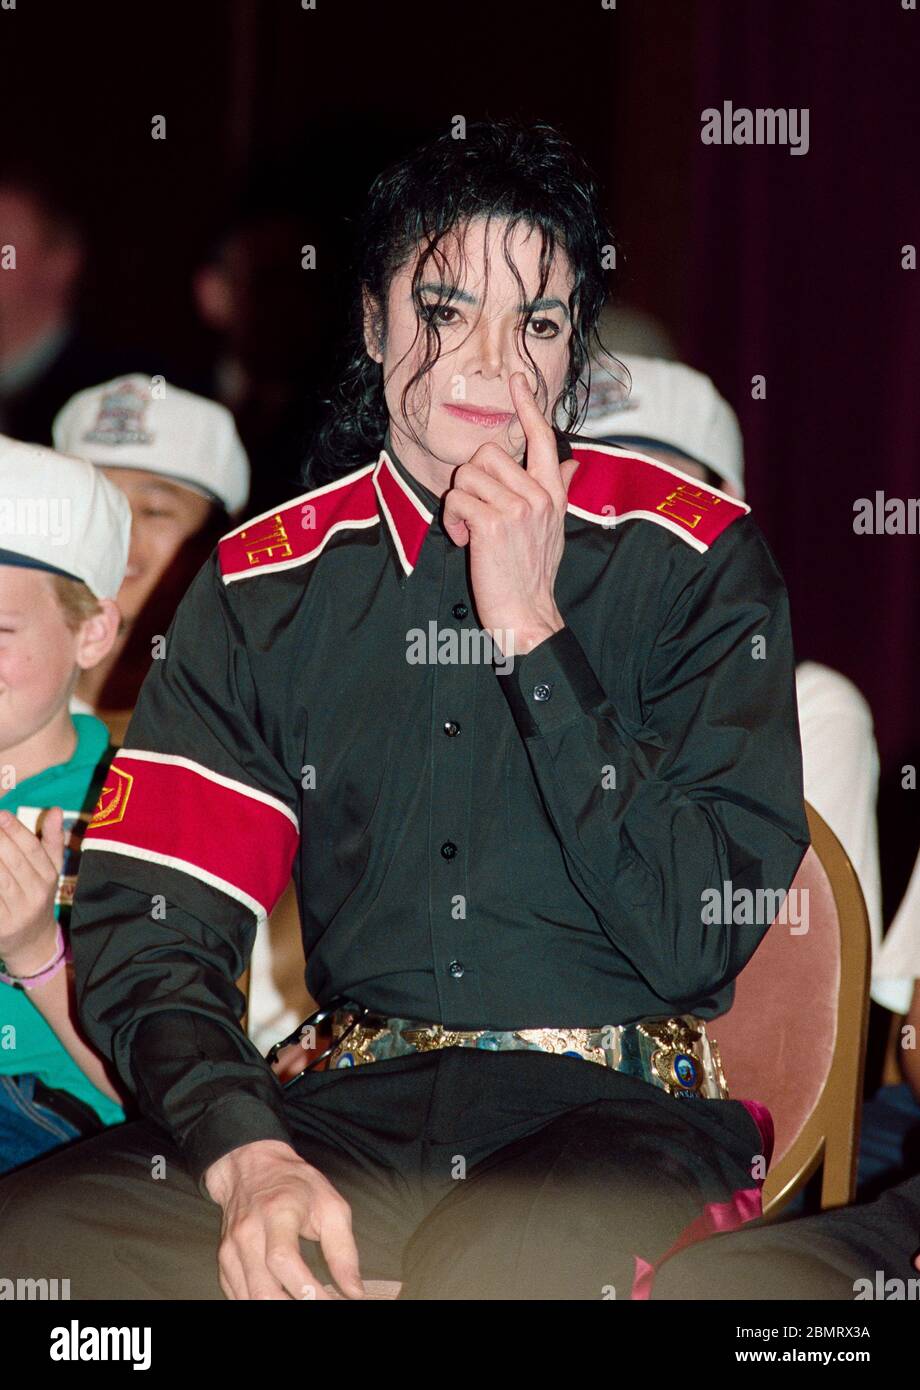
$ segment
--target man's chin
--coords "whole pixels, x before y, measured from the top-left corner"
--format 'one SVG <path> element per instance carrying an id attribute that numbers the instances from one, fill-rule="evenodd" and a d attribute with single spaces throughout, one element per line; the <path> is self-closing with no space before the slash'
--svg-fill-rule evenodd
<path id="1" fill-rule="evenodd" d="M 520 462 L 523 452 L 523 447 L 516 447 L 513 439 L 509 439 L 509 427 L 503 424 L 490 429 L 457 422 L 457 427 L 439 434 L 432 456 L 454 468 L 468 461 L 483 444 L 494 444 Z"/>

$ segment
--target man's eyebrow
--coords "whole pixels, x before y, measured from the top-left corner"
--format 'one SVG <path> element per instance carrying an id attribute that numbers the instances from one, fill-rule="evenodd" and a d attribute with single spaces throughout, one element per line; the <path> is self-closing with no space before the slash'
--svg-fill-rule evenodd
<path id="1" fill-rule="evenodd" d="M 456 287 L 441 283 L 426 282 L 419 287 L 419 293 L 429 292 L 454 299 L 464 303 L 476 305 L 478 301 L 474 296 Z M 568 319 L 569 313 L 567 306 L 560 300 L 556 298 L 541 298 L 520 306 L 519 312 L 528 313 L 555 308 L 561 309 Z"/>
<path id="2" fill-rule="evenodd" d="M 427 282 L 419 286 L 419 293 L 430 292 L 443 296 L 452 298 L 468 304 L 474 304 L 478 302 L 475 297 L 457 287 L 442 283 L 435 283 Z"/>
<path id="3" fill-rule="evenodd" d="M 556 298 L 543 298 L 522 306 L 522 311 L 530 313 L 537 311 L 555 308 L 560 308 L 569 318 L 569 312 L 567 306 L 560 300 Z"/>

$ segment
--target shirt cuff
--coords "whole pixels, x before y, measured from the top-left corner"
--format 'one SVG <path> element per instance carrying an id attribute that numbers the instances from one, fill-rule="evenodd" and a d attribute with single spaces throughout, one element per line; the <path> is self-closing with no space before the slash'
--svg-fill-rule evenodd
<path id="1" fill-rule="evenodd" d="M 497 675 L 522 736 L 528 738 L 548 734 L 581 718 L 584 713 L 595 710 L 606 697 L 584 652 L 570 628 L 563 627 L 523 656 L 515 658 L 511 672 Z"/>
<path id="2" fill-rule="evenodd" d="M 254 1097 L 243 1095 L 226 1096 L 206 1113 L 183 1139 L 181 1146 L 187 1166 L 202 1196 L 213 1201 L 204 1181 L 204 1175 L 209 1167 L 231 1151 L 249 1143 L 266 1140 L 277 1140 L 293 1147 L 293 1138 L 288 1128 L 273 1109 Z"/>

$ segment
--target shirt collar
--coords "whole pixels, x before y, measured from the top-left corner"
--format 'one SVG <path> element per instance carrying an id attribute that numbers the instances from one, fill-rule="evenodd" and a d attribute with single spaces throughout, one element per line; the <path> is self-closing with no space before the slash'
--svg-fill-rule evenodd
<path id="1" fill-rule="evenodd" d="M 389 428 L 372 476 L 380 513 L 387 526 L 400 565 L 407 578 L 412 574 L 429 530 L 444 536 L 440 519 L 441 499 L 414 477 L 399 459 L 392 445 Z M 554 430 L 560 461 L 571 458 L 572 454 L 568 439 L 560 430 Z"/>
<path id="2" fill-rule="evenodd" d="M 426 537 L 434 525 L 440 532 L 438 517 L 440 500 L 411 475 L 394 453 L 388 431 L 372 476 L 380 513 L 388 528 L 397 559 L 406 577 L 411 576 Z"/>

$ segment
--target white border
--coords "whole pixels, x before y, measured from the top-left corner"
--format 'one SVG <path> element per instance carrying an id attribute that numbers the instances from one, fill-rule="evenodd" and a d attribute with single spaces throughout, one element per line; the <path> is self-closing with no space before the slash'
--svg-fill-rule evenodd
<path id="1" fill-rule="evenodd" d="M 265 906 L 236 886 L 188 861 L 136 846 L 98 837 L 86 837 L 83 842 L 81 853 L 91 850 L 102 850 L 176 869 L 220 890 L 252 911 L 257 920 L 257 925 L 261 925 L 267 920 L 268 912 Z"/>
<path id="2" fill-rule="evenodd" d="M 683 540 L 700 553 L 706 553 L 712 544 L 698 539 L 685 527 L 663 513 L 638 509 L 623 513 L 599 514 L 567 501 L 567 512 L 598 524 L 605 529 L 613 530 L 620 524 L 631 519 L 645 519 L 666 529 Z M 751 511 L 750 506 L 743 501 L 707 484 L 702 480 L 639 452 L 599 443 L 579 441 L 571 445 L 573 454 L 580 466 L 581 461 L 576 458 L 577 451 L 605 453 L 610 456 L 637 459 L 684 481 L 690 482 L 704 491 L 736 506 L 746 515 Z M 572 482 L 577 476 L 577 471 L 573 475 Z"/>
<path id="3" fill-rule="evenodd" d="M 299 835 L 300 829 L 298 819 L 284 803 L 270 795 L 215 772 L 183 756 L 163 754 L 148 750 L 121 748 L 112 761 L 114 765 L 119 758 L 129 759 L 182 767 L 214 783 L 266 805 L 282 813 L 293 825 Z"/>
<path id="4" fill-rule="evenodd" d="M 348 528 L 360 529 L 379 524 L 379 515 L 367 518 L 339 520 L 326 531 L 316 547 L 305 554 L 227 574 L 221 573 L 222 582 L 226 586 L 234 582 L 261 574 L 274 573 L 298 567 L 315 559 L 323 550 L 331 537 L 339 531 Z M 314 498 L 351 484 L 375 470 L 379 465 L 379 460 L 343 477 L 285 502 L 249 519 L 220 538 L 221 542 L 238 537 L 240 533 L 262 520 L 284 513 Z"/>
<path id="5" fill-rule="evenodd" d="M 709 485 L 699 478 L 637 451 L 583 439 L 570 443 L 574 455 L 576 450 L 589 450 L 605 453 L 619 457 L 637 458 L 659 469 L 689 482 L 716 496 L 741 508 L 745 514 L 750 513 L 751 507 L 741 499 Z"/>

